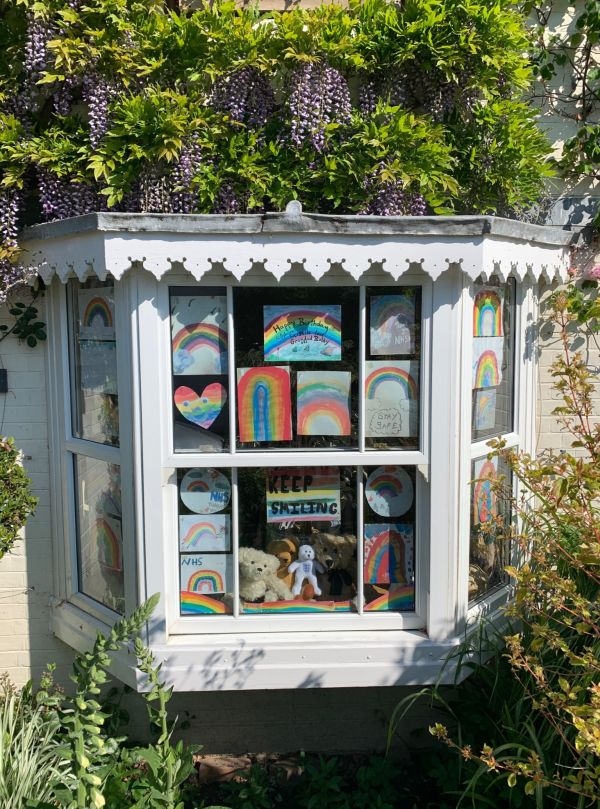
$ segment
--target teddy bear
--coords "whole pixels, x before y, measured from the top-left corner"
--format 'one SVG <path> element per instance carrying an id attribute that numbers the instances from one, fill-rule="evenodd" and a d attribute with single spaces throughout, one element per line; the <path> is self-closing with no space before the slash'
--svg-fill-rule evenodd
<path id="1" fill-rule="evenodd" d="M 240 547 L 238 559 L 239 567 L 239 591 L 242 601 L 255 602 L 261 601 L 270 602 L 281 600 L 292 600 L 292 594 L 288 586 L 277 575 L 280 562 L 276 556 L 251 547 Z"/>
<path id="2" fill-rule="evenodd" d="M 303 584 L 307 580 L 312 587 L 316 595 L 321 595 L 321 591 L 317 582 L 316 573 L 322 573 L 326 571 L 321 564 L 315 559 L 315 552 L 311 545 L 304 544 L 299 546 L 298 551 L 298 559 L 289 566 L 289 571 L 295 574 L 294 585 L 292 589 L 292 595 L 297 596 L 301 593 Z"/>
<path id="3" fill-rule="evenodd" d="M 356 595 L 356 577 L 357 573 L 356 548 L 357 541 L 354 535 L 347 534 L 339 535 L 323 532 L 313 529 L 311 537 L 311 542 L 317 561 L 323 566 L 325 573 L 321 580 L 321 584 L 324 598 L 333 598 L 337 600 L 348 600 Z"/>
<path id="4" fill-rule="evenodd" d="M 272 540 L 267 546 L 267 553 L 276 556 L 279 561 L 279 568 L 277 572 L 278 578 L 285 583 L 286 586 L 291 589 L 293 585 L 294 579 L 293 573 L 289 572 L 289 566 L 297 559 L 297 545 L 292 539 L 286 538 Z"/>

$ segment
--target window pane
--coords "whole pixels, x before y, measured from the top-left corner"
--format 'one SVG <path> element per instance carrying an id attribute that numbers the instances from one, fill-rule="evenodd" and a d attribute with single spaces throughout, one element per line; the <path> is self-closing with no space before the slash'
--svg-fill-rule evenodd
<path id="1" fill-rule="evenodd" d="M 276 467 L 265 469 L 239 469 L 240 593 L 243 613 L 284 613 L 309 612 L 328 613 L 354 610 L 357 578 L 356 555 L 356 474 L 355 469 L 343 467 Z"/>
<path id="2" fill-rule="evenodd" d="M 122 534 L 120 466 L 84 456 L 74 456 L 74 467 L 76 487 L 77 527 L 77 546 L 79 585 L 79 591 L 119 613 L 124 613 L 123 546 Z"/>
<path id="3" fill-rule="evenodd" d="M 421 287 L 374 287 L 367 290 L 366 297 L 367 333 L 365 337 L 365 446 L 372 449 L 413 449 L 419 447 L 420 396 L 419 391 L 421 336 Z"/>
<path id="4" fill-rule="evenodd" d="M 503 461 L 496 457 L 491 459 L 485 458 L 473 462 L 471 470 L 472 481 L 471 488 L 471 511 L 469 585 L 469 601 L 476 600 L 509 580 L 503 569 L 511 563 L 511 542 L 504 537 L 511 518 L 511 513 L 509 497 L 512 488 L 510 472 Z M 502 481 L 501 492 L 496 491 L 492 481 Z"/>
<path id="5" fill-rule="evenodd" d="M 71 348 L 70 352 L 71 366 L 72 430 L 75 437 L 114 446 L 119 445 L 119 434 L 116 336 L 114 314 L 114 290 L 112 282 L 103 282 L 93 279 L 82 284 L 77 281 L 71 281 L 69 286 L 70 296 Z"/>
<path id="6" fill-rule="evenodd" d="M 363 554 L 365 612 L 376 611 L 413 611 L 415 607 L 415 467 L 388 465 L 363 468 L 364 486 L 364 521 Z"/>
<path id="7" fill-rule="evenodd" d="M 178 539 L 180 578 L 180 603 L 182 615 L 196 615 L 227 614 L 232 612 L 233 596 L 233 567 L 231 517 L 231 478 L 228 470 L 194 468 L 187 470 L 178 470 L 179 514 Z"/>
<path id="8" fill-rule="evenodd" d="M 237 440 L 242 449 L 289 448 L 324 450 L 332 448 L 358 447 L 358 405 L 359 293 L 357 288 L 277 288 L 234 289 L 237 392 Z"/>
<path id="9" fill-rule="evenodd" d="M 477 441 L 513 431 L 514 383 L 514 333 L 515 311 L 515 282 L 512 278 L 508 284 L 491 283 L 475 283 L 473 321 L 472 433 L 472 440 Z"/>
<path id="10" fill-rule="evenodd" d="M 229 448 L 228 361 L 227 306 L 226 290 L 222 288 L 179 287 L 170 289 L 170 318 L 172 349 L 174 445 L 175 452 L 210 452 L 220 451 Z"/>

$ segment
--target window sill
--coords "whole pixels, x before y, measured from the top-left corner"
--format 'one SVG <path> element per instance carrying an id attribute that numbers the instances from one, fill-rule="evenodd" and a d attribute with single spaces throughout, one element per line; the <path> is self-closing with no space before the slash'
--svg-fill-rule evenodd
<path id="1" fill-rule="evenodd" d="M 411 630 L 375 630 L 339 632 L 288 632 L 235 635 L 176 636 L 166 643 L 151 646 L 157 663 L 162 663 L 162 675 L 176 691 L 237 690 L 395 686 L 421 686 L 437 682 L 454 683 L 458 663 L 453 658 L 445 665 L 446 657 L 461 644 L 463 638 L 453 637 L 441 642 L 433 642 L 422 632 Z M 73 605 L 62 602 L 53 609 L 53 630 L 56 636 L 80 652 L 90 648 L 98 631 L 107 632 L 111 628 Z M 133 655 L 125 653 L 114 656 L 111 670 L 114 675 L 136 690 L 143 691 L 145 678 L 135 667 Z M 463 665 L 459 679 L 463 679 L 468 670 Z"/>

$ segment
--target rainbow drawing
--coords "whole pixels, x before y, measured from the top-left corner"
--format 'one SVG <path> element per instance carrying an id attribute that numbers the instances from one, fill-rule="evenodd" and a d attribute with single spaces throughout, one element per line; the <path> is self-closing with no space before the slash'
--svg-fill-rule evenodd
<path id="1" fill-rule="evenodd" d="M 342 341 L 341 322 L 341 305 L 321 306 L 270 306 L 263 306 L 264 328 L 264 358 L 267 362 L 290 361 L 341 361 L 341 345 Z"/>
<path id="2" fill-rule="evenodd" d="M 180 496 L 185 506 L 196 514 L 213 514 L 221 511 L 228 506 L 231 494 L 231 486 L 227 477 L 217 469 L 190 469 L 181 480 L 180 491 Z"/>
<path id="3" fill-rule="evenodd" d="M 496 397 L 497 393 L 495 388 L 489 388 L 476 391 L 474 407 L 474 426 L 475 430 L 488 430 L 495 428 L 496 416 Z"/>
<path id="4" fill-rule="evenodd" d="M 412 506 L 414 491 L 412 480 L 406 471 L 401 466 L 383 466 L 375 469 L 368 477 L 365 488 L 365 496 L 370 507 L 376 514 L 386 517 L 397 517 L 402 515 Z"/>
<path id="5" fill-rule="evenodd" d="M 80 332 L 79 337 L 85 339 L 113 340 L 115 336 L 114 311 L 114 306 L 112 298 L 112 286 L 104 289 L 80 289 L 78 293 L 78 308 Z"/>
<path id="6" fill-rule="evenodd" d="M 409 369 L 410 363 L 387 363 L 383 361 L 367 362 L 367 374 L 365 382 L 366 399 L 377 399 L 381 394 L 381 386 L 391 384 L 394 388 L 394 394 L 397 398 L 413 400 L 418 399 L 418 386 Z"/>
<path id="7" fill-rule="evenodd" d="M 501 298 L 498 292 L 494 290 L 489 289 L 478 292 L 475 297 L 473 309 L 473 337 L 495 337 L 502 336 L 502 305 Z"/>
<path id="8" fill-rule="evenodd" d="M 328 435 L 339 436 L 350 435 L 351 429 L 349 403 L 351 372 L 315 371 L 300 371 L 297 375 L 297 431 L 299 435 Z"/>
<path id="9" fill-rule="evenodd" d="M 237 379 L 239 438 L 240 442 L 292 441 L 290 376 L 288 367 L 275 366 L 267 368 L 239 368 L 237 374 Z"/>
<path id="10" fill-rule="evenodd" d="M 99 561 L 102 566 L 111 570 L 118 571 L 122 571 L 122 546 L 120 526 L 120 521 L 104 517 L 99 517 L 96 521 L 96 535 L 99 552 Z"/>
<path id="11" fill-rule="evenodd" d="M 410 611 L 415 609 L 415 589 L 414 585 L 395 586 L 391 585 L 389 591 L 363 606 L 365 611 Z"/>
<path id="12" fill-rule="evenodd" d="M 206 593 L 216 593 L 224 591 L 224 583 L 222 575 L 217 571 L 207 569 L 198 571 L 192 575 L 188 581 L 186 589 L 193 592 Z"/>
<path id="13" fill-rule="evenodd" d="M 493 519 L 497 516 L 497 500 L 495 491 L 493 490 L 492 481 L 497 480 L 497 459 L 485 459 L 474 464 L 474 476 L 472 505 L 473 511 L 472 519 L 475 526 L 489 521 Z"/>
<path id="14" fill-rule="evenodd" d="M 502 379 L 501 367 L 502 367 L 503 337 L 495 337 L 493 338 L 473 338 L 473 370 L 472 387 L 475 389 L 480 389 L 498 386 Z"/>
<path id="15" fill-rule="evenodd" d="M 406 583 L 408 578 L 405 546 L 413 541 L 412 525 L 396 524 L 371 523 L 364 526 L 364 583 L 375 584 Z"/>
<path id="16" fill-rule="evenodd" d="M 230 550 L 229 515 L 218 514 L 201 517 L 190 515 L 180 515 L 179 522 L 180 552 L 225 552 Z"/>
<path id="17" fill-rule="evenodd" d="M 351 611 L 353 607 L 350 601 L 325 601 L 319 602 L 313 601 L 291 600 L 284 600 L 280 601 L 258 603 L 244 602 L 242 610 L 244 614 L 271 614 L 284 613 L 288 614 L 301 613 L 323 613 L 344 612 Z"/>
<path id="18" fill-rule="evenodd" d="M 172 339 L 173 369 L 173 374 L 221 374 L 227 372 L 227 335 L 225 331 L 215 324 L 204 322 L 187 325 L 181 328 Z"/>
<path id="19" fill-rule="evenodd" d="M 180 606 L 182 614 L 227 614 L 231 612 L 227 605 L 217 599 L 201 593 L 190 591 L 182 591 L 180 594 Z"/>
<path id="20" fill-rule="evenodd" d="M 415 296 L 408 294 L 372 296 L 370 300 L 370 350 L 372 355 L 393 355 L 414 353 L 415 303 Z"/>
<path id="21" fill-rule="evenodd" d="M 232 580 L 232 558 L 230 554 L 197 553 L 180 555 L 180 565 L 182 590 L 207 594 L 221 593 L 231 589 L 231 585 L 227 586 Z"/>
<path id="22" fill-rule="evenodd" d="M 179 386 L 174 393 L 174 400 L 176 408 L 186 420 L 204 429 L 209 429 L 222 411 L 227 399 L 227 392 L 224 386 L 218 382 L 214 382 L 207 385 L 199 396 L 193 389 L 186 386 Z"/>
<path id="23" fill-rule="evenodd" d="M 340 523 L 340 470 L 336 467 L 293 467 L 289 468 L 270 468 L 266 476 L 266 493 L 267 523 L 312 522 L 327 522 L 333 525 Z"/>

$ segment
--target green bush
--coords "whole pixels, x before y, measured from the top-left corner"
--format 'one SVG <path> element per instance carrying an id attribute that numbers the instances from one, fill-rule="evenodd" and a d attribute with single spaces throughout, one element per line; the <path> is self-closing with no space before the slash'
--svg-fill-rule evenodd
<path id="1" fill-rule="evenodd" d="M 14 445 L 13 439 L 0 437 L 0 559 L 11 550 L 18 537 L 18 533 L 25 523 L 30 514 L 34 511 L 37 499 L 30 495 L 30 482 L 21 464 L 21 455 Z"/>

